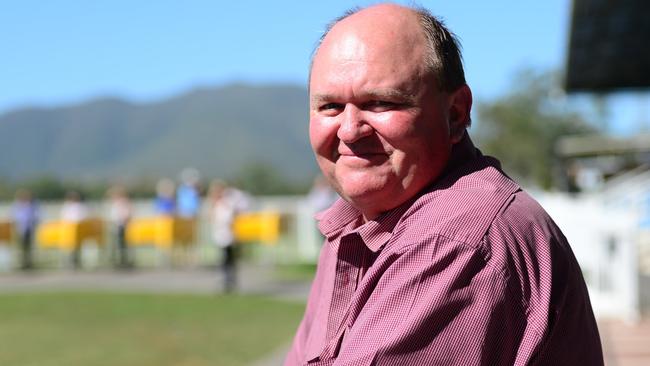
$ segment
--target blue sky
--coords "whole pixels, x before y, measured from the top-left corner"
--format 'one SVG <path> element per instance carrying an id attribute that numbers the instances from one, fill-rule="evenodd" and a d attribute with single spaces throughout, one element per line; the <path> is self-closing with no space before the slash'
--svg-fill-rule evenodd
<path id="1" fill-rule="evenodd" d="M 27 105 L 53 106 L 73 103 L 108 95 L 144 102 L 174 95 L 197 86 L 211 86 L 234 82 L 266 83 L 273 82 L 305 84 L 311 50 L 326 24 L 351 6 L 373 3 L 368 1 L 236 1 L 82 1 L 64 0 L 43 2 L 34 0 L 0 1 L 0 113 Z M 545 69 L 559 69 L 564 65 L 569 25 L 570 0 L 525 1 L 505 0 L 482 1 L 458 0 L 418 2 L 443 19 L 462 41 L 468 81 L 478 101 L 494 98 L 507 92 L 515 71 L 527 66 Z"/>

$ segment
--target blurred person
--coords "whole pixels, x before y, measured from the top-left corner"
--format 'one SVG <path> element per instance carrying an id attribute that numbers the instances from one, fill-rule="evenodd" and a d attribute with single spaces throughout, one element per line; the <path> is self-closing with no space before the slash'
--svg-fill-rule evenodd
<path id="1" fill-rule="evenodd" d="M 199 185 L 200 177 L 198 170 L 191 168 L 187 168 L 181 174 L 181 183 L 177 190 L 176 197 L 178 215 L 184 218 L 188 218 L 192 219 L 195 218 L 199 210 L 201 201 Z"/>
<path id="2" fill-rule="evenodd" d="M 237 260 L 238 244 L 233 228 L 234 222 L 237 215 L 247 210 L 250 205 L 250 199 L 247 194 L 233 187 L 228 186 L 224 181 L 218 180 L 213 180 L 210 185 L 208 195 L 208 205 L 209 219 L 212 229 L 212 237 L 215 244 L 222 250 L 222 259 L 221 268 L 223 275 L 223 288 L 224 292 L 231 292 L 236 289 L 237 281 Z"/>
<path id="3" fill-rule="evenodd" d="M 60 215 L 61 220 L 69 222 L 80 222 L 88 218 L 88 209 L 84 202 L 83 197 L 78 191 L 74 191 L 67 192 L 63 203 L 61 208 Z"/>
<path id="4" fill-rule="evenodd" d="M 117 258 L 116 265 L 120 268 L 128 268 L 132 266 L 129 256 L 129 249 L 126 237 L 126 228 L 132 216 L 133 211 L 132 204 L 127 191 L 122 185 L 117 185 L 110 188 L 107 194 L 109 201 L 109 217 L 115 231 L 115 235 L 117 247 Z"/>
<path id="5" fill-rule="evenodd" d="M 65 222 L 75 223 L 79 223 L 88 218 L 89 214 L 88 209 L 84 202 L 83 196 L 78 191 L 67 191 L 64 201 L 61 208 L 60 215 L 61 220 Z M 73 250 L 72 255 L 72 263 L 75 269 L 81 268 L 81 249 L 78 244 Z"/>
<path id="6" fill-rule="evenodd" d="M 316 213 L 326 209 L 331 206 L 338 197 L 335 191 L 331 187 L 328 181 L 322 175 L 318 175 L 314 180 L 313 184 L 307 196 L 307 200 L 312 210 Z"/>
<path id="7" fill-rule="evenodd" d="M 284 365 L 603 365 L 600 339 L 584 279 L 566 238 L 543 209 L 502 171 L 498 161 L 476 150 L 468 134 L 472 96 L 464 76 L 459 46 L 449 30 L 426 10 L 390 4 L 380 4 L 348 12 L 329 26 L 314 53 L 310 74 L 310 139 L 319 167 L 342 198 L 318 216 L 320 229 L 326 238 L 302 321 Z"/>
<path id="8" fill-rule="evenodd" d="M 33 240 L 39 220 L 39 209 L 37 203 L 29 190 L 23 189 L 19 189 L 15 195 L 15 200 L 12 209 L 13 219 L 17 235 L 19 239 L 21 250 L 21 269 L 28 270 L 33 268 Z"/>
<path id="9" fill-rule="evenodd" d="M 172 179 L 164 178 L 159 180 L 156 186 L 156 197 L 154 201 L 154 207 L 157 214 L 166 216 L 170 216 L 175 215 L 176 211 L 175 192 L 175 185 Z"/>
<path id="10" fill-rule="evenodd" d="M 314 215 L 330 207 L 336 200 L 338 196 L 324 176 L 319 175 L 315 178 L 311 188 L 306 197 L 311 215 Z M 312 230 L 314 240 L 323 243 L 325 238 L 312 220 Z"/>

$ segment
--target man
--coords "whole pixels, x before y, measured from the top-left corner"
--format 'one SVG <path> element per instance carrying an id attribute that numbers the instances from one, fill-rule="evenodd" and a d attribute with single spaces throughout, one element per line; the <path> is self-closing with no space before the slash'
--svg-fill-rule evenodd
<path id="1" fill-rule="evenodd" d="M 426 12 L 389 4 L 382 4 L 347 14 L 328 29 L 314 55 L 310 79 L 310 139 L 320 168 L 342 198 L 316 218 L 326 239 L 303 320 L 286 360 L 286 365 L 595 365 L 603 364 L 599 337 L 584 281 L 566 239 L 540 206 L 499 170 L 499 163 L 475 150 L 466 130 L 470 122 L 471 92 L 465 82 L 460 53 L 455 39 L 441 23 Z"/>
<path id="2" fill-rule="evenodd" d="M 15 201 L 12 208 L 13 212 L 14 224 L 16 228 L 22 251 L 21 269 L 25 270 L 29 270 L 33 268 L 33 240 L 36 228 L 39 221 L 39 208 L 31 192 L 25 189 L 19 189 L 16 193 Z"/>
<path id="3" fill-rule="evenodd" d="M 237 253 L 239 245 L 233 227 L 236 217 L 250 208 L 251 202 L 250 197 L 245 193 L 233 187 L 228 186 L 225 181 L 217 180 L 211 182 L 208 193 L 208 198 L 209 220 L 212 227 L 212 237 L 215 243 L 222 251 L 222 261 L 221 268 L 223 275 L 223 292 L 228 293 L 235 291 L 237 286 Z"/>

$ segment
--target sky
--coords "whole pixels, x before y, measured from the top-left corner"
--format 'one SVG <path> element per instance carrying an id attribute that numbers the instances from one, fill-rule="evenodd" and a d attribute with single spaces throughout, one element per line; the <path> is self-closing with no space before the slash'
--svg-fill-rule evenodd
<path id="1" fill-rule="evenodd" d="M 58 106 L 78 103 L 98 97 L 115 96 L 138 102 L 146 102 L 174 96 L 196 87 L 218 86 L 234 82 L 258 84 L 287 83 L 306 85 L 310 55 L 320 35 L 328 22 L 353 6 L 375 3 L 368 1 L 230 1 L 141 1 L 109 0 L 85 1 L 63 0 L 44 1 L 26 0 L 18 1 L 0 0 L 0 113 L 27 106 Z M 565 64 L 571 0 L 522 1 L 510 0 L 477 1 L 469 0 L 434 0 L 417 2 L 442 18 L 462 43 L 467 79 L 478 101 L 495 99 L 507 93 L 517 71 L 529 67 L 545 70 L 559 70 Z M 614 98 L 615 109 L 628 111 L 620 116 L 614 112 L 621 133 L 630 133 L 632 120 L 647 117 L 647 96 L 623 96 Z"/>

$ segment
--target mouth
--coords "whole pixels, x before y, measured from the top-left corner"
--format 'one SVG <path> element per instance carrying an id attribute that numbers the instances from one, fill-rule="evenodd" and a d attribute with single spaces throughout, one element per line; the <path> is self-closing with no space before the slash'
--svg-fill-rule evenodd
<path id="1" fill-rule="evenodd" d="M 388 159 L 388 155 L 385 151 L 379 152 L 353 152 L 349 151 L 341 152 L 337 151 L 334 155 L 335 161 L 343 161 L 347 163 L 360 164 L 376 163 L 380 163 Z"/>
<path id="2" fill-rule="evenodd" d="M 370 159 L 379 156 L 385 156 L 388 155 L 382 152 L 383 153 L 342 153 L 344 154 L 339 153 L 338 155 L 344 157 L 356 158 L 365 159 Z"/>
<path id="3" fill-rule="evenodd" d="M 333 156 L 335 162 L 341 160 L 344 164 L 359 165 L 371 165 L 380 164 L 389 158 L 390 154 L 383 145 L 377 141 L 376 143 L 371 141 L 363 140 L 353 143 L 345 143 L 339 142 L 338 146 L 334 149 Z"/>

